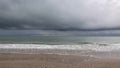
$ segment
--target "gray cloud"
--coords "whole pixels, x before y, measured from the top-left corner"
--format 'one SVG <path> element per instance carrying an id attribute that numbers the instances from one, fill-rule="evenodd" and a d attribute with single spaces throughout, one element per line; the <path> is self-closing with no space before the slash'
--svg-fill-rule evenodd
<path id="1" fill-rule="evenodd" d="M 100 30 L 98 31 L 105 30 L 118 30 L 120 27 L 120 6 L 120 1 L 118 0 L 0 0 L 0 28 L 3 29 L 32 29 L 49 30 L 68 31 L 87 31 L 91 30 L 95 31 Z"/>

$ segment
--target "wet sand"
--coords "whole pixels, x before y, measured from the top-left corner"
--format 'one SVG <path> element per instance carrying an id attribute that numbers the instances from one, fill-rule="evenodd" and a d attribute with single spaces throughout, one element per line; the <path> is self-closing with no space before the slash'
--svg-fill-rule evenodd
<path id="1" fill-rule="evenodd" d="M 9 53 L 0 53 L 0 68 L 120 68 L 120 60 L 116 59 L 99 59 L 90 57 L 82 56 L 65 55 L 47 54 L 25 54 Z"/>

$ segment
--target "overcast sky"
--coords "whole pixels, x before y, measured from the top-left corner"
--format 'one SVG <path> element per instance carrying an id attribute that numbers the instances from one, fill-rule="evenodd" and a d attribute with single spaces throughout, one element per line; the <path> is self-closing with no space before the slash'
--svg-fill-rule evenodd
<path id="1" fill-rule="evenodd" d="M 21 34 L 21 31 L 26 33 L 29 34 L 33 33 L 38 34 L 60 34 L 64 35 L 64 34 L 83 35 L 89 35 L 87 34 L 94 35 L 118 35 L 120 34 L 119 29 L 120 31 L 120 0 L 0 0 L 0 34 Z"/>

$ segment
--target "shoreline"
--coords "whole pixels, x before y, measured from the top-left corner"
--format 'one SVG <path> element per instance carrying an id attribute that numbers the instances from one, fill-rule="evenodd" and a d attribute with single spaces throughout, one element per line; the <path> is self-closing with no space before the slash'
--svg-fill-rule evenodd
<path id="1" fill-rule="evenodd" d="M 68 55 L 64 55 L 48 54 L 24 54 L 8 53 L 0 53 L 0 68 L 120 68 L 120 58 L 119 60 L 115 59 L 101 59 L 82 56 Z"/>
<path id="2" fill-rule="evenodd" d="M 0 48 L 0 53 L 9 53 L 13 54 L 11 53 L 20 54 L 50 54 L 63 55 L 67 55 L 82 56 L 89 57 L 103 59 L 108 59 L 106 58 L 115 59 L 120 59 L 120 51 L 105 51 L 101 52 L 97 51 L 85 50 L 74 50 L 60 49 L 6 49 L 2 48 L 4 49 Z"/>
<path id="3" fill-rule="evenodd" d="M 0 48 L 0 68 L 120 68 L 120 53 L 119 49 L 118 51 L 94 51 L 87 49 L 89 50 L 78 50 L 62 49 L 35 49 L 31 48 L 29 49 L 7 48 Z"/>

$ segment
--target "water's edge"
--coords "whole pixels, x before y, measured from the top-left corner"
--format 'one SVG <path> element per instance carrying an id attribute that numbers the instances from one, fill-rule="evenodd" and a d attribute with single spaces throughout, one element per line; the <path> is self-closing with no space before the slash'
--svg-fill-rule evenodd
<path id="1" fill-rule="evenodd" d="M 74 45 L 55 45 L 39 44 L 0 44 L 0 53 L 16 53 L 31 54 L 41 54 L 39 53 L 48 54 L 52 54 L 67 55 L 77 55 L 86 56 L 98 58 L 119 58 L 120 56 L 120 48 L 119 44 L 109 44 L 111 45 L 105 44 L 98 44 L 100 45 L 96 44 L 90 44 Z"/>

